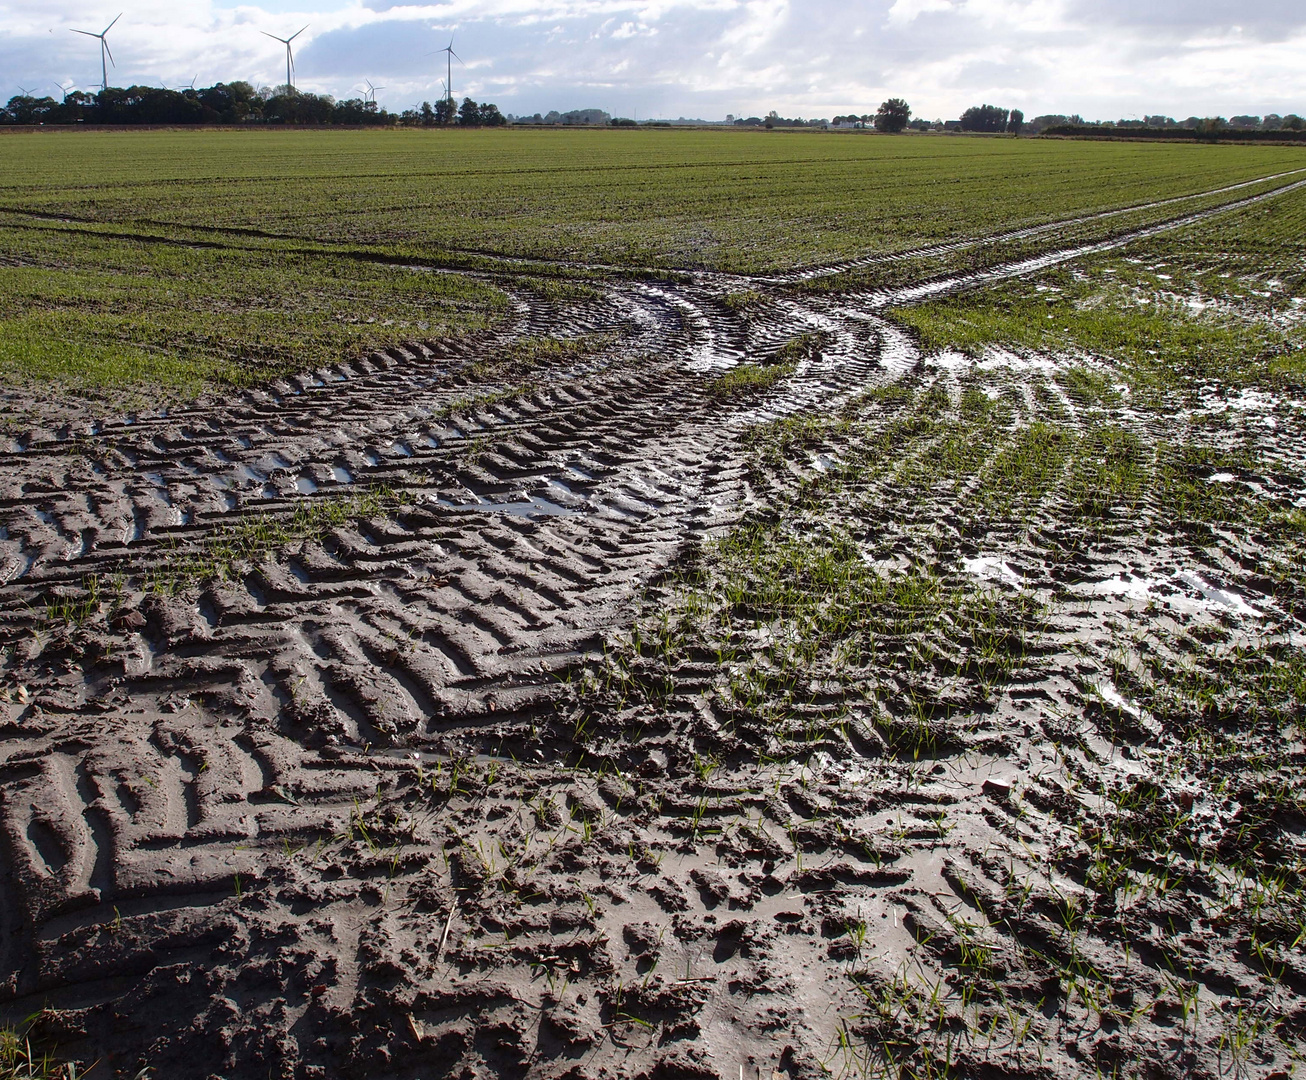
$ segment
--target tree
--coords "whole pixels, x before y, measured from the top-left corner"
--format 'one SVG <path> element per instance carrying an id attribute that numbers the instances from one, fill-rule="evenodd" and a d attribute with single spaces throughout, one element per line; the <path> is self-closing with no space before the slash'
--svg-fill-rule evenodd
<path id="1" fill-rule="evenodd" d="M 1282 126 L 1284 129 L 1298 131 L 1302 130 L 1306 123 L 1301 117 L 1295 114 L 1289 114 L 1283 117 Z"/>
<path id="2" fill-rule="evenodd" d="M 263 104 L 263 115 L 267 122 L 297 124 L 326 124 L 332 121 L 335 106 L 334 99 L 328 95 L 319 95 L 299 91 L 276 93 Z"/>
<path id="3" fill-rule="evenodd" d="M 57 110 L 58 104 L 49 96 L 38 98 L 28 95 L 17 95 L 10 99 L 7 106 L 0 112 L 1 122 L 23 125 L 35 125 L 44 122 L 45 118 Z"/>
<path id="4" fill-rule="evenodd" d="M 423 101 L 420 108 L 420 122 L 421 126 L 426 127 L 434 126 L 437 122 L 436 112 L 428 101 Z"/>
<path id="5" fill-rule="evenodd" d="M 494 103 L 486 103 L 479 106 L 479 123 L 483 126 L 503 126 L 508 122 Z"/>
<path id="6" fill-rule="evenodd" d="M 436 103 L 432 122 L 442 126 L 454 123 L 457 113 L 456 106 L 451 98 L 443 98 Z"/>
<path id="7" fill-rule="evenodd" d="M 1010 112 L 1007 124 L 1007 132 L 1015 136 L 1019 136 L 1024 124 L 1024 116 L 1022 111 L 1018 109 L 1014 109 Z"/>
<path id="8" fill-rule="evenodd" d="M 972 106 L 963 113 L 960 119 L 961 131 L 1001 133 L 1006 130 L 1009 114 L 1005 108 L 985 104 L 981 106 Z"/>
<path id="9" fill-rule="evenodd" d="M 595 108 L 587 108 L 568 111 L 559 115 L 558 122 L 566 126 L 583 125 L 606 125 L 612 117 L 606 111 Z"/>
<path id="10" fill-rule="evenodd" d="M 877 131 L 892 133 L 901 132 L 907 125 L 910 119 L 911 111 L 907 103 L 902 98 L 891 98 L 881 104 L 875 116 L 874 125 Z"/>
<path id="11" fill-rule="evenodd" d="M 480 108 L 476 102 L 469 97 L 465 97 L 460 108 L 457 121 L 460 126 L 480 126 Z"/>
<path id="12" fill-rule="evenodd" d="M 249 120 L 261 119 L 263 102 L 252 85 L 245 81 L 235 80 L 229 84 L 221 83 L 194 92 L 204 111 L 205 122 L 232 123 L 243 123 Z"/>

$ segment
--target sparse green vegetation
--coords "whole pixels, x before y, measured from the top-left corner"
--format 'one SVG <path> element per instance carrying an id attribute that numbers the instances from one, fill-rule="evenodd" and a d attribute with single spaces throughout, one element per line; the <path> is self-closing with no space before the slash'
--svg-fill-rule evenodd
<path id="1" fill-rule="evenodd" d="M 258 514 L 217 530 L 207 537 L 199 550 L 181 549 L 160 567 L 150 571 L 145 584 L 152 590 L 169 594 L 211 580 L 220 581 L 236 577 L 287 545 L 307 540 L 319 540 L 331 531 L 353 521 L 378 514 L 399 503 L 401 494 L 379 486 L 346 496 L 313 498 L 299 501 L 288 515 Z"/>
<path id="2" fill-rule="evenodd" d="M 504 315 L 505 298 L 487 282 L 444 271 L 482 270 L 505 284 L 561 297 L 577 295 L 597 273 L 557 259 L 664 268 L 697 267 L 749 272 L 888 251 L 1215 188 L 1294 166 L 1292 148 L 1220 148 L 942 140 L 822 139 L 812 134 L 765 140 L 741 132 L 650 132 L 637 139 L 601 132 L 377 132 L 191 131 L 105 134 L 70 132 L 0 142 L 0 379 L 54 380 L 85 390 L 149 385 L 184 398 L 213 383 L 239 385 L 343 360 L 380 346 L 477 330 Z M 811 283 L 813 288 L 843 288 L 922 268 L 906 264 Z M 924 168 L 937 178 L 937 194 L 922 213 L 922 188 L 901 181 Z M 546 265 L 504 264 L 498 256 L 541 257 Z M 726 299 L 733 308 L 758 301 L 745 290 Z M 948 255 L 937 266 L 966 265 L 971 255 Z M 477 189 L 474 212 L 462 196 L 469 183 Z M 1118 228 L 1128 217 L 1089 229 Z"/>
<path id="3" fill-rule="evenodd" d="M 740 364 L 712 380 L 708 385 L 708 393 L 715 397 L 726 398 L 762 392 L 775 386 L 794 371 L 795 365 L 791 362 L 765 365 L 744 363 Z"/>
<path id="4" fill-rule="evenodd" d="M 1191 393 L 1208 382 L 1224 392 L 1239 388 L 1285 389 L 1306 380 L 1306 325 L 1299 297 L 1306 285 L 1302 270 L 1306 193 L 1298 190 L 1268 204 L 1217 217 L 1176 233 L 1137 242 L 1111 254 L 1045 272 L 993 289 L 971 292 L 895 311 L 895 318 L 915 329 L 928 350 L 956 349 L 977 357 L 993 346 L 1110 361 L 1109 370 L 1070 363 L 1056 377 L 1070 397 L 1083 406 L 1119 404 L 1121 388 L 1131 391 L 1134 400 L 1155 401 L 1157 394 L 1183 388 Z"/>
<path id="5" fill-rule="evenodd" d="M 30 1033 L 31 1021 L 22 1029 L 6 1026 L 0 1027 L 0 1080 L 78 1080 L 87 1074 L 87 1070 L 80 1069 L 76 1063 L 59 1061 L 50 1053 L 34 1049 Z"/>
<path id="6" fill-rule="evenodd" d="M 1148 1058 L 1138 1032 L 1161 1030 L 1232 1076 L 1299 1061 L 1301 1038 L 1291 1023 L 1306 932 L 1306 790 L 1295 764 L 1306 720 L 1306 653 L 1299 646 L 1305 599 L 1300 392 L 1292 363 L 1302 343 L 1299 213 L 1306 200 L 1297 192 L 1270 211 L 1246 210 L 1022 280 L 894 311 L 933 348 L 967 350 L 982 364 L 945 356 L 851 399 L 836 413 L 798 414 L 754 428 L 743 441 L 754 512 L 658 586 L 630 637 L 618 639 L 586 684 L 583 742 L 603 748 L 616 708 L 632 741 L 703 699 L 720 727 L 694 730 L 695 753 L 778 762 L 844 761 L 878 785 L 868 805 L 893 808 L 867 836 L 843 823 L 790 827 L 795 866 L 854 850 L 879 864 L 909 848 L 944 859 L 947 889 L 895 893 L 916 946 L 898 968 L 885 968 L 852 930 L 829 949 L 846 964 L 852 999 L 821 1062 L 836 1076 L 957 1076 L 1049 1053 L 1053 1031 L 1073 1028 L 1088 1045 L 1124 1047 L 1120 1061 Z M 1038 748 L 1012 779 L 968 789 L 974 761 L 1007 761 L 1012 744 Z M 819 782 L 828 764 L 804 774 L 804 810 L 826 795 L 825 814 L 863 805 L 847 788 Z M 705 808 L 686 827 L 698 843 L 718 835 Z M 1195 926 L 1208 946 L 1199 961 L 1189 949 Z"/>

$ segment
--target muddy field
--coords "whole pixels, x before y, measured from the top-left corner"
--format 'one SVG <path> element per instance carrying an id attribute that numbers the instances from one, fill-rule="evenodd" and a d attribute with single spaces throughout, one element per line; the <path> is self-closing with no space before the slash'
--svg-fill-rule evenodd
<path id="1" fill-rule="evenodd" d="M 1290 1076 L 1306 1044 L 1303 545 L 1306 541 L 1301 217 L 1306 181 L 1290 175 L 1248 191 L 1201 197 L 787 275 L 595 276 L 571 300 L 516 291 L 511 316 L 489 332 L 397 344 L 364 360 L 169 409 L 116 416 L 13 389 L 0 451 L 0 818 L 3 853 L 0 995 L 6 1019 L 94 1076 L 236 1078 L 1011 1076 Z M 1178 296 L 1195 325 L 1279 335 L 1254 355 L 1197 370 L 1163 356 L 1150 374 L 1104 349 L 931 344 L 912 312 L 1017 311 L 1011 288 L 1064 293 L 1093 268 L 1151 275 L 1107 299 L 1157 305 L 1184 236 L 1225 237 L 1204 278 L 1244 289 Z M 958 272 L 960 250 L 988 257 Z"/>

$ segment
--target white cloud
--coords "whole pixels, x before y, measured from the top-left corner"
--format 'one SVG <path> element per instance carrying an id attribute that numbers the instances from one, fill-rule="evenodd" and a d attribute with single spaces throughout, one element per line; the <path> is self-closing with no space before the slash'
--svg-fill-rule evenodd
<path id="1" fill-rule="evenodd" d="M 35 84 L 52 94 L 60 81 L 91 89 L 99 83 L 98 43 L 69 33 L 71 27 L 99 30 L 122 5 L 125 14 L 110 36 L 118 66 L 110 72 L 112 82 L 202 83 L 239 77 L 270 85 L 284 79 L 284 49 L 258 32 L 286 33 L 310 24 L 296 44 L 297 81 L 305 89 L 352 97 L 365 77 L 387 86 L 381 103 L 399 109 L 438 95 L 445 65 L 433 54 L 452 35 L 466 66 L 454 68 L 455 90 L 518 112 L 597 105 L 624 114 L 721 117 L 727 112 L 816 116 L 872 111 L 885 96 L 904 96 L 918 115 L 948 117 L 981 100 L 1039 112 L 1075 112 L 1107 118 L 1163 112 L 1175 115 L 1306 111 L 1306 5 L 1294 0 L 1071 0 L 449 0 L 427 4 L 366 0 L 197 0 L 121 0 L 102 10 L 71 0 L 0 0 L 0 74 L 0 99 Z"/>
<path id="2" fill-rule="evenodd" d="M 951 0 L 895 0 L 887 14 L 887 24 L 892 25 L 904 25 L 910 23 L 922 14 L 930 12 L 944 12 L 953 10 L 954 6 Z"/>

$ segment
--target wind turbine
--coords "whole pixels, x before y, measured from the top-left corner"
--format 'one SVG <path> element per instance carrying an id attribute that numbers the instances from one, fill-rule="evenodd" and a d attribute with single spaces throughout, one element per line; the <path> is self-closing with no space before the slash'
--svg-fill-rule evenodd
<path id="1" fill-rule="evenodd" d="M 291 42 L 309 27 L 305 25 L 301 30 L 284 39 L 266 32 L 260 32 L 267 36 L 282 43 L 286 46 L 287 69 L 287 77 L 286 84 L 289 92 L 294 93 L 293 76 L 293 56 Z"/>
<path id="2" fill-rule="evenodd" d="M 35 88 L 31 89 L 26 88 L 19 85 L 18 88 L 24 97 L 31 97 L 33 93 Z"/>
<path id="3" fill-rule="evenodd" d="M 376 102 L 376 91 L 387 88 L 383 86 L 378 87 L 371 84 L 370 80 L 365 80 L 367 87 L 367 91 L 365 95 L 365 100 L 371 101 L 374 105 Z"/>
<path id="4" fill-rule="evenodd" d="M 73 32 L 99 39 L 101 45 L 102 59 L 102 90 L 107 91 L 107 67 L 109 63 L 114 63 L 111 52 L 108 47 L 106 35 L 122 16 L 121 12 L 103 31 L 97 34 L 92 32 L 74 29 Z"/>
<path id="5" fill-rule="evenodd" d="M 67 103 L 68 94 L 76 87 L 76 82 L 70 82 L 66 88 L 63 84 L 59 84 L 59 87 L 62 93 L 63 99 L 63 104 Z"/>
<path id="6" fill-rule="evenodd" d="M 436 51 L 446 53 L 447 65 L 447 79 L 445 83 L 447 96 L 448 100 L 452 103 L 453 99 L 452 89 L 451 68 L 451 62 L 453 58 L 459 59 L 460 65 L 464 63 L 452 48 L 453 37 L 451 37 L 449 44 L 446 48 Z"/>

